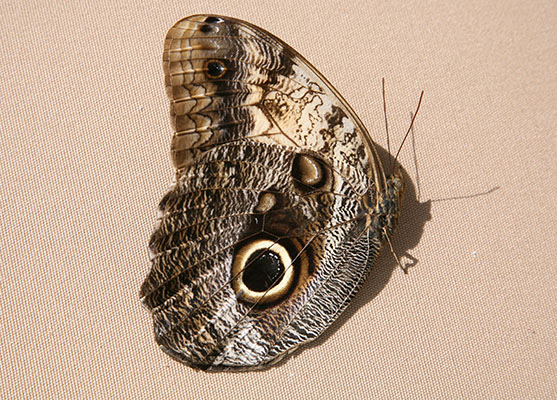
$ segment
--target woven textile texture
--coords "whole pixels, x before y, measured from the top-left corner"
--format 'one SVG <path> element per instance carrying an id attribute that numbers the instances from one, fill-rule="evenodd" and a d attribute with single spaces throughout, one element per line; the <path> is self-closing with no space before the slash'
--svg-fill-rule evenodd
<path id="1" fill-rule="evenodd" d="M 224 1 L 140 2 L 130 1 L 64 2 L 7 0 L 0 3 L 0 167 L 0 399 L 96 398 L 103 399 L 285 399 L 448 398 L 555 399 L 557 394 L 557 272 L 554 261 L 557 244 L 557 74 L 557 7 L 554 1 L 383 2 L 365 1 Z M 157 204 L 173 179 L 169 153 L 171 131 L 161 63 L 164 34 L 179 18 L 198 13 L 217 13 L 247 20 L 279 36 L 310 60 L 339 90 L 356 111 L 379 145 L 386 148 L 380 78 L 386 77 L 391 152 L 397 151 L 423 88 L 425 95 L 413 132 L 399 157 L 410 178 L 394 247 L 403 262 L 414 264 L 406 276 L 398 267 L 389 251 L 383 251 L 368 281 L 341 318 L 323 336 L 271 369 L 245 373 L 204 373 L 179 364 L 159 350 L 153 338 L 151 317 L 139 301 L 139 288 L 149 269 L 147 243 L 155 221 Z"/>

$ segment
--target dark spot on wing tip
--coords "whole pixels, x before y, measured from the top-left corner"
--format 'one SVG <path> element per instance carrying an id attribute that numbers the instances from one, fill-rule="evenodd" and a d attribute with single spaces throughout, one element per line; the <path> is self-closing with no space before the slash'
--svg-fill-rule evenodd
<path id="1" fill-rule="evenodd" d="M 207 63 L 207 74 L 212 78 L 218 78 L 222 77 L 225 73 L 226 72 L 226 68 L 223 62 L 218 60 L 212 60 Z"/>
<path id="2" fill-rule="evenodd" d="M 210 16 L 206 18 L 204 22 L 209 23 L 218 23 L 223 22 L 223 19 L 218 17 Z"/>
<path id="3" fill-rule="evenodd" d="M 206 22 L 204 24 L 200 26 L 199 30 L 204 33 L 206 33 L 213 32 L 216 28 L 215 26 L 211 24 L 224 22 L 223 21 L 223 19 L 218 17 L 212 16 L 208 16 L 210 17 L 205 18 L 204 22 Z"/>

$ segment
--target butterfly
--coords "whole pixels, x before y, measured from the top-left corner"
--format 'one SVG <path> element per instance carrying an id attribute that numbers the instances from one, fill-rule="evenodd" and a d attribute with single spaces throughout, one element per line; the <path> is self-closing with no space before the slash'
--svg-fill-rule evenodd
<path id="1" fill-rule="evenodd" d="M 399 215 L 404 185 L 400 167 L 386 175 L 375 145 L 359 118 L 338 92 L 305 58 L 277 37 L 245 21 L 214 15 L 195 15 L 180 20 L 169 30 L 164 43 L 163 64 L 173 129 L 171 155 L 175 170 L 175 181 L 161 201 L 155 228 L 149 243 L 151 268 L 140 290 L 141 300 L 153 316 L 155 340 L 166 354 L 195 368 L 212 370 L 233 369 L 254 369 L 272 365 L 297 347 L 318 337 L 344 310 L 363 283 L 381 248 L 393 233 Z"/>

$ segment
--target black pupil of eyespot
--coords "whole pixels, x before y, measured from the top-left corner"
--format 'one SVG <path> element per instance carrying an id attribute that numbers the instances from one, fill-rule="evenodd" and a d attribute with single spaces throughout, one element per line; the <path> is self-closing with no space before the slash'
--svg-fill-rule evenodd
<path id="1" fill-rule="evenodd" d="M 221 62 L 211 61 L 213 62 L 209 62 L 208 67 L 207 65 L 209 75 L 213 76 L 214 77 L 218 76 L 222 74 L 224 70 L 224 66 Z"/>
<path id="2" fill-rule="evenodd" d="M 284 267 L 278 255 L 272 251 L 266 250 L 260 250 L 253 253 L 249 258 L 246 264 L 247 266 L 243 273 L 243 283 L 251 290 L 257 292 L 263 292 L 275 286 L 280 282 L 280 278 L 284 271 Z"/>

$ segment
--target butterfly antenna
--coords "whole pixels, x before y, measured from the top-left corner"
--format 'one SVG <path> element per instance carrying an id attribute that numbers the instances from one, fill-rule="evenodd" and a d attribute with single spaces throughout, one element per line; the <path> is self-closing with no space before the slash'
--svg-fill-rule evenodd
<path id="1" fill-rule="evenodd" d="M 406 140 L 410 133 L 414 123 L 416 117 L 421 105 L 422 100 L 424 93 L 424 91 L 422 90 L 416 110 L 413 115 L 410 126 L 409 127 L 400 146 L 392 163 L 391 168 L 392 169 L 393 169 L 402 148 Z"/>
<path id="2" fill-rule="evenodd" d="M 383 76 L 382 81 L 382 87 L 383 107 L 386 133 L 387 141 L 387 150 L 389 154 L 391 154 L 390 149 L 390 138 L 388 126 L 387 111 L 386 104 L 385 83 L 385 79 Z"/>

